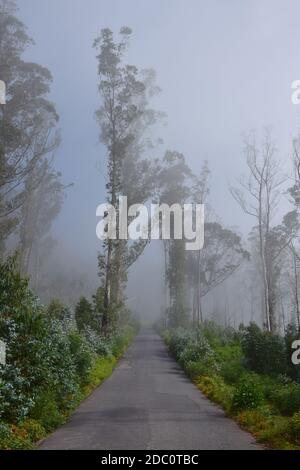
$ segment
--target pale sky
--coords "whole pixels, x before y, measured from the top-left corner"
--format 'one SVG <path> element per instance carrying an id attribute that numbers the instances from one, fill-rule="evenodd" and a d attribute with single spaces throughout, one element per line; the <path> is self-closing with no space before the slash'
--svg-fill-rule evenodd
<path id="1" fill-rule="evenodd" d="M 62 170 L 65 182 L 74 182 L 76 186 L 68 191 L 68 197 L 55 228 L 56 235 L 70 253 L 77 252 L 78 259 L 96 272 L 95 257 L 99 243 L 95 235 L 96 218 L 95 214 L 96 206 L 104 201 L 103 159 L 105 154 L 103 147 L 98 142 L 98 130 L 93 114 L 99 103 L 97 92 L 97 66 L 92 45 L 97 33 L 106 26 L 117 32 L 123 25 L 131 26 L 133 34 L 127 61 L 141 68 L 153 67 L 157 73 L 157 82 L 163 91 L 152 105 L 168 114 L 168 125 L 159 132 L 164 141 L 164 147 L 157 150 L 160 156 L 165 147 L 183 152 L 194 171 L 198 171 L 206 158 L 211 170 L 211 201 L 215 210 L 227 226 L 237 226 L 242 233 L 247 233 L 253 223 L 240 209 L 229 194 L 228 183 L 245 171 L 242 149 L 242 135 L 254 129 L 260 132 L 264 126 L 271 126 L 278 150 L 278 157 L 287 169 L 292 139 L 300 129 L 300 106 L 291 104 L 291 82 L 300 78 L 300 2 L 296 0 L 92 0 L 19 0 L 20 14 L 36 44 L 27 54 L 28 58 L 50 68 L 54 78 L 51 97 L 57 105 L 63 142 L 57 154 L 57 167 Z M 153 256 L 146 255 L 143 265 L 140 269 L 155 272 Z M 139 275 L 134 280 L 139 283 Z"/>

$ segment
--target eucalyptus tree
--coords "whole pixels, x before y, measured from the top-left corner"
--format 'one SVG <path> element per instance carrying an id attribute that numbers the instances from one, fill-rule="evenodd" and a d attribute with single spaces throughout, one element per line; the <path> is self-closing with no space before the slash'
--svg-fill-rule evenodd
<path id="1" fill-rule="evenodd" d="M 107 178 L 106 182 L 107 196 L 107 202 L 116 208 L 118 217 L 118 200 L 120 195 L 127 196 L 129 204 L 142 203 L 147 200 L 154 189 L 155 184 L 156 162 L 152 162 L 143 156 L 149 142 L 147 129 L 155 124 L 158 114 L 148 106 L 149 100 L 158 90 L 154 83 L 155 75 L 152 71 L 139 71 L 135 66 L 124 63 L 124 55 L 128 46 L 131 29 L 124 26 L 120 31 L 120 40 L 116 41 L 111 30 L 104 28 L 93 44 L 97 52 L 99 83 L 99 90 L 101 97 L 101 105 L 96 114 L 100 128 L 100 139 L 106 148 L 107 158 Z M 126 281 L 126 277 L 128 269 L 142 252 L 146 243 L 141 241 L 129 246 L 127 240 L 119 240 L 118 229 L 116 240 L 106 239 L 103 244 L 103 249 L 98 258 L 99 266 L 99 272 L 103 286 L 103 310 L 102 327 L 105 332 L 117 321 L 118 312 L 122 303 L 122 287 Z"/>
<path id="2" fill-rule="evenodd" d="M 184 238 L 176 239 L 174 231 L 174 214 L 171 214 L 170 240 L 164 240 L 165 270 L 165 284 L 168 289 L 168 294 L 169 301 L 166 310 L 168 323 L 171 327 L 186 326 L 188 322 L 188 318 L 189 310 L 187 298 L 187 253 L 185 249 L 185 242 Z M 180 206 L 189 201 L 191 193 L 190 189 L 193 175 L 185 160 L 184 156 L 180 153 L 175 151 L 167 151 L 164 156 L 158 178 L 160 187 L 159 200 L 160 204 L 167 204 L 171 207 L 174 204 L 179 204 Z"/>
<path id="3" fill-rule="evenodd" d="M 39 291 L 39 277 L 42 266 L 45 262 L 45 258 L 49 255 L 55 243 L 50 234 L 51 227 L 55 219 L 58 215 L 64 202 L 66 185 L 61 181 L 61 173 L 55 170 L 51 160 L 45 159 L 28 174 L 24 184 L 24 202 L 20 210 L 19 221 L 19 244 L 18 248 L 20 253 L 20 268 L 23 275 L 30 275 L 31 279 L 31 285 L 35 290 Z"/>
<path id="4" fill-rule="evenodd" d="M 16 17 L 17 8 L 14 0 L 0 0 L 0 79 L 6 83 L 6 104 L 0 107 L 0 238 L 3 250 L 4 241 L 19 223 L 19 211 L 25 201 L 24 181 L 40 161 L 57 147 L 59 139 L 56 129 L 58 117 L 54 106 L 47 97 L 52 79 L 50 72 L 40 65 L 23 60 L 23 54 L 33 42 L 27 33 L 25 25 Z"/>
<path id="5" fill-rule="evenodd" d="M 202 305 L 201 284 L 200 280 L 201 278 L 201 270 L 203 250 L 198 250 L 192 253 L 189 253 L 189 265 L 188 274 L 191 286 L 192 300 L 193 322 L 199 321 L 203 319 Z M 205 220 L 208 220 L 210 208 L 207 202 L 209 193 L 210 192 L 209 185 L 210 172 L 207 161 L 205 161 L 201 169 L 199 176 L 193 176 L 193 184 L 191 191 L 193 202 L 199 204 L 205 204 Z"/>
<path id="6" fill-rule="evenodd" d="M 201 322 L 203 319 L 203 312 L 201 306 L 201 302 L 204 297 L 219 285 L 225 281 L 237 271 L 244 261 L 249 259 L 249 254 L 244 248 L 241 238 L 238 234 L 231 230 L 222 226 L 221 223 L 211 221 L 205 223 L 205 233 L 204 244 L 199 257 L 199 253 L 189 252 L 188 265 L 189 275 L 192 280 L 192 285 L 196 292 L 197 303 L 196 316 L 194 313 L 194 321 Z"/>

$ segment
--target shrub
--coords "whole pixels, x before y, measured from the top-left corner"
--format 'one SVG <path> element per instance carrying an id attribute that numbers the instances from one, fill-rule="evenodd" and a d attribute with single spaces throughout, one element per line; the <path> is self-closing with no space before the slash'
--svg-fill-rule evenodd
<path id="1" fill-rule="evenodd" d="M 213 361 L 214 354 L 208 342 L 205 337 L 198 336 L 198 337 L 187 343 L 185 347 L 181 351 L 178 358 L 181 364 L 185 367 L 190 363 L 195 362 L 204 361 L 209 358 Z"/>
<path id="2" fill-rule="evenodd" d="M 11 428 L 8 424 L 4 423 L 0 423 L 0 449 L 8 449 L 9 447 L 9 443 L 12 438 L 12 433 Z"/>
<path id="3" fill-rule="evenodd" d="M 180 327 L 180 328 L 177 329 L 171 332 L 169 340 L 169 347 L 171 352 L 175 357 L 177 360 L 183 351 L 188 345 L 188 344 L 194 340 L 194 334 L 189 330 Z"/>
<path id="4" fill-rule="evenodd" d="M 273 414 L 267 406 L 252 410 L 246 410 L 239 412 L 236 416 L 237 422 L 255 434 L 255 436 L 259 442 L 265 442 L 273 448 L 276 449 L 289 449 L 293 448 L 291 441 L 291 436 L 289 436 L 289 421 L 287 418 Z"/>
<path id="5" fill-rule="evenodd" d="M 51 389 L 56 393 L 56 397 L 62 401 L 71 394 L 76 392 L 78 388 L 76 381 L 75 367 L 67 338 L 59 321 L 45 315 L 43 309 L 28 288 L 28 281 L 20 278 L 17 272 L 14 261 L 9 260 L 0 267 L 0 285 L 8 289 L 9 295 L 0 291 L 0 337 L 7 343 L 7 364 L 0 369 L 0 408 L 1 418 L 12 423 L 18 423 L 26 418 L 34 404 L 35 398 L 44 390 Z"/>
<path id="6" fill-rule="evenodd" d="M 79 334 L 75 332 L 71 332 L 68 337 L 70 346 L 70 350 L 72 358 L 72 361 L 75 367 L 75 371 L 78 377 L 80 385 L 84 385 L 88 383 L 89 377 L 89 373 L 91 369 L 93 361 L 93 355 L 91 350 L 84 338 Z"/>
<path id="7" fill-rule="evenodd" d="M 280 413 L 290 416 L 299 411 L 300 411 L 300 385 L 295 383 L 291 383 L 283 386 L 280 386 L 276 389 L 275 389 L 271 395 L 271 399 L 274 404 Z"/>
<path id="8" fill-rule="evenodd" d="M 37 442 L 37 441 L 42 439 L 45 435 L 45 430 L 43 426 L 36 420 L 31 419 L 27 419 L 26 421 L 22 423 L 19 427 L 20 429 L 25 431 L 29 439 L 33 442 Z"/>
<path id="9" fill-rule="evenodd" d="M 170 349 L 170 344 L 172 336 L 171 331 L 166 329 L 167 330 L 162 330 L 158 329 L 158 333 L 161 334 L 162 337 L 165 342 Z"/>
<path id="10" fill-rule="evenodd" d="M 91 348 L 98 356 L 105 357 L 112 356 L 111 346 L 108 340 L 105 338 L 96 333 L 94 330 L 89 327 L 88 327 L 84 329 L 83 333 L 85 338 L 87 342 Z"/>
<path id="11" fill-rule="evenodd" d="M 218 368 L 214 359 L 214 353 L 202 331 L 201 328 L 194 330 L 188 330 L 181 328 L 177 329 L 169 332 L 167 336 L 166 336 L 169 347 L 172 353 L 179 361 L 185 369 L 191 371 L 197 367 L 200 372 L 200 366 L 202 374 L 209 370 L 214 371 Z M 193 366 L 192 363 L 197 363 L 197 366 Z"/>
<path id="12" fill-rule="evenodd" d="M 37 398 L 34 406 L 30 413 L 30 417 L 36 420 L 38 420 L 47 432 L 51 431 L 64 422 L 64 419 L 58 408 L 58 407 L 55 395 L 52 391 L 47 390 L 42 392 Z"/>
<path id="13" fill-rule="evenodd" d="M 250 430 L 255 432 L 267 430 L 269 427 L 268 416 L 266 416 L 264 412 L 260 409 L 246 409 L 242 411 L 236 416 L 238 423 Z"/>
<path id="14" fill-rule="evenodd" d="M 278 335 L 274 335 L 269 332 L 262 331 L 256 324 L 252 323 L 244 330 L 242 341 L 242 348 L 245 355 L 246 363 L 248 368 L 258 373 L 273 375 L 284 374 L 286 371 L 287 358 L 286 357 L 286 351 L 284 339 Z"/>
<path id="15" fill-rule="evenodd" d="M 245 371 L 245 369 L 241 363 L 240 359 L 238 357 L 237 359 L 233 359 L 226 361 L 221 365 L 220 370 L 220 375 L 222 376 L 226 383 L 231 384 L 235 384 L 239 381 L 241 376 Z"/>
<path id="16" fill-rule="evenodd" d="M 60 322 L 51 320 L 48 324 L 47 330 L 48 334 L 45 339 L 43 353 L 43 359 L 47 367 L 47 376 L 45 381 L 37 391 L 37 395 L 39 395 L 41 391 L 51 390 L 55 395 L 59 409 L 67 407 L 72 408 L 73 405 L 72 400 L 79 392 L 78 376 L 76 372 L 76 365 L 70 349 L 70 343 Z"/>
<path id="17" fill-rule="evenodd" d="M 12 423 L 24 420 L 28 414 L 34 403 L 32 397 L 28 396 L 27 390 L 30 388 L 30 381 L 22 376 L 20 369 L 8 363 L 5 367 L 1 366 L 0 381 L 0 419 L 2 419 Z"/>
<path id="18" fill-rule="evenodd" d="M 238 359 L 242 362 L 243 359 L 244 361 L 244 356 L 241 345 L 239 341 L 235 341 L 231 340 L 229 342 L 221 346 L 218 346 L 214 349 L 216 353 L 217 357 L 220 362 L 226 362 L 231 360 L 232 359 Z"/>
<path id="19" fill-rule="evenodd" d="M 293 440 L 296 444 L 300 445 L 300 411 L 296 413 L 295 413 L 290 420 L 288 426 L 288 430 L 289 434 Z"/>
<path id="20" fill-rule="evenodd" d="M 216 373 L 217 373 L 218 369 L 214 356 L 207 356 L 202 359 L 196 362 L 188 362 L 185 366 L 185 370 L 188 376 L 189 376 L 193 379 L 194 379 L 203 375 L 212 375 Z"/>
<path id="21" fill-rule="evenodd" d="M 233 390 L 230 386 L 226 384 L 220 376 L 216 375 L 212 376 L 203 376 L 198 378 L 195 382 L 198 387 L 206 396 L 214 401 L 219 404 L 223 406 L 226 411 L 229 411 L 231 407 Z"/>
<path id="22" fill-rule="evenodd" d="M 76 330 L 72 310 L 55 299 L 46 310 L 28 288 L 28 281 L 20 276 L 16 264 L 16 258 L 10 258 L 4 263 L 0 263 L 0 338 L 7 343 L 6 366 L 0 366 L 0 421 L 0 447 L 7 449 L 30 449 L 32 442 L 41 438 L 45 433 L 54 429 L 63 422 L 68 414 L 85 394 L 89 392 L 111 373 L 118 357 L 122 354 L 135 332 L 134 327 L 124 328 L 109 339 L 103 339 L 87 326 L 81 333 Z"/>
<path id="23" fill-rule="evenodd" d="M 224 379 L 226 383 L 230 384 L 234 384 L 238 382 L 245 371 L 244 363 L 244 357 L 242 351 L 241 346 L 239 342 L 233 342 L 232 339 L 230 343 L 216 349 L 217 362 L 220 362 L 220 374 Z"/>
<path id="24" fill-rule="evenodd" d="M 85 328 L 89 327 L 93 329 L 95 329 L 97 325 L 96 324 L 96 319 L 94 313 L 93 306 L 85 297 L 81 297 L 75 309 L 75 315 L 76 323 L 77 327 L 80 332 L 84 330 Z"/>
<path id="25" fill-rule="evenodd" d="M 129 343 L 133 337 L 135 332 L 133 328 L 129 326 L 128 326 L 117 332 L 113 335 L 111 339 L 110 346 L 112 353 L 114 357 L 118 358 L 123 354 Z"/>
<path id="26" fill-rule="evenodd" d="M 101 384 L 106 378 L 110 376 L 113 371 L 114 367 L 116 363 L 116 359 L 112 356 L 108 358 L 97 358 L 90 372 L 89 382 L 87 386 L 85 386 L 84 390 L 84 394 L 87 395 L 97 386 Z"/>
<path id="27" fill-rule="evenodd" d="M 230 342 L 237 338 L 237 334 L 233 328 L 227 327 L 225 328 L 212 321 L 206 321 L 199 325 L 198 329 L 208 341 L 210 345 L 213 349 L 226 345 Z"/>
<path id="28" fill-rule="evenodd" d="M 260 385 L 256 382 L 254 378 L 250 376 L 244 375 L 234 392 L 232 402 L 232 410 L 236 412 L 237 411 L 248 409 L 255 409 L 262 405 L 264 400 L 263 390 Z"/>
<path id="29" fill-rule="evenodd" d="M 63 321 L 65 317 L 66 311 L 66 307 L 59 299 L 55 298 L 53 299 L 52 299 L 48 306 L 46 310 L 46 314 L 53 319 Z"/>
<path id="30" fill-rule="evenodd" d="M 20 429 L 15 426 L 11 426 L 5 423 L 0 423 L 0 449 L 7 450 L 25 450 L 32 449 L 33 447 L 31 442 L 28 438 L 27 431 Z"/>

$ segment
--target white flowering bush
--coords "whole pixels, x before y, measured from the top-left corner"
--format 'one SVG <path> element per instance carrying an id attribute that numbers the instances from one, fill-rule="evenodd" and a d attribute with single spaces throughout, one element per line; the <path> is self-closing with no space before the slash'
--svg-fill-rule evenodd
<path id="1" fill-rule="evenodd" d="M 18 422 L 24 420 L 35 403 L 25 392 L 26 388 L 29 388 L 29 381 L 22 377 L 20 370 L 11 365 L 4 366 L 1 366 L 0 395 L 0 420 L 5 419 L 12 422 Z"/>
<path id="2" fill-rule="evenodd" d="M 188 345 L 190 343 L 195 340 L 195 334 L 192 330 L 188 330 L 181 327 L 173 331 L 172 330 L 169 339 L 169 347 L 173 355 L 178 359 L 184 350 Z"/>
<path id="3" fill-rule="evenodd" d="M 217 371 L 219 367 L 216 360 L 216 356 L 214 351 L 205 335 L 205 333 L 201 327 L 193 329 L 185 329 L 181 327 L 175 330 L 170 330 L 166 336 L 166 340 L 171 351 L 176 358 L 182 365 L 187 372 L 191 376 L 204 374 L 208 371 Z"/>
<path id="4" fill-rule="evenodd" d="M 86 377 L 91 366 L 92 358 L 87 356 L 92 354 L 87 345 L 85 351 L 82 343 L 78 349 L 74 344 L 74 339 L 67 332 L 65 323 L 57 319 L 46 315 L 43 308 L 38 302 L 29 289 L 27 280 L 22 279 L 16 268 L 15 259 L 12 258 L 0 266 L 0 338 L 7 344 L 6 365 L 0 368 L 0 418 L 12 423 L 18 423 L 32 413 L 41 396 L 50 390 L 52 399 L 58 408 L 63 408 L 66 403 L 72 404 L 72 399 L 78 392 L 82 379 L 81 373 Z M 83 365 L 84 359 L 88 364 Z"/>
<path id="5" fill-rule="evenodd" d="M 63 423 L 68 413 L 75 408 L 79 401 L 112 372 L 117 358 L 121 355 L 134 333 L 134 328 L 124 329 L 109 338 L 103 338 L 93 329 L 99 326 L 99 322 L 85 324 L 84 318 L 81 318 L 81 329 L 78 328 L 73 310 L 63 305 L 58 299 L 54 299 L 47 308 L 43 307 L 29 289 L 27 280 L 21 277 L 17 268 L 15 258 L 10 258 L 5 262 L 0 264 L 0 339 L 6 343 L 6 365 L 0 365 L 0 426 L 0 449 L 15 449 L 30 448 L 33 442 Z"/>
<path id="6" fill-rule="evenodd" d="M 185 366 L 191 362 L 196 362 L 204 360 L 210 357 L 214 356 L 214 353 L 205 337 L 202 336 L 198 337 L 192 339 L 186 346 L 179 355 L 179 361 Z"/>
<path id="7" fill-rule="evenodd" d="M 87 342 L 92 349 L 98 356 L 103 357 L 107 357 L 112 356 L 111 344 L 109 340 L 108 340 L 102 336 L 101 336 L 94 330 L 90 327 L 89 326 L 84 329 L 83 333 Z"/>

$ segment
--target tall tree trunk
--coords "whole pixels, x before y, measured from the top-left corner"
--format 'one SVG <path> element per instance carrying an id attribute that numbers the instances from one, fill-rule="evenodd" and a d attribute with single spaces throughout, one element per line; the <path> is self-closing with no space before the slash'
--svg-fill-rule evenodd
<path id="1" fill-rule="evenodd" d="M 295 289 L 295 297 L 296 315 L 297 321 L 298 331 L 300 331 L 300 313 L 299 304 L 298 285 L 298 279 L 297 262 L 296 257 L 294 251 L 293 253 L 293 259 L 294 271 Z"/>

